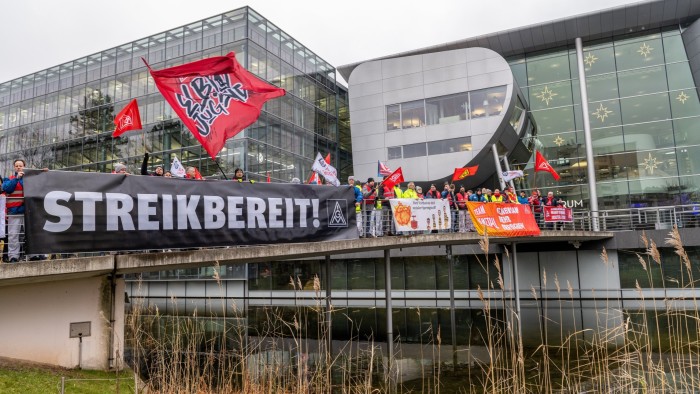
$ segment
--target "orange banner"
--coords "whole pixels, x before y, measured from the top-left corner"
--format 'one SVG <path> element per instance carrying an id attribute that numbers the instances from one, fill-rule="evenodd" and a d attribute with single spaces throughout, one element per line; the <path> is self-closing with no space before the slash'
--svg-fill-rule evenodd
<path id="1" fill-rule="evenodd" d="M 540 230 L 536 222 L 532 211 L 529 205 L 510 203 L 492 203 L 468 202 L 467 204 L 471 219 L 478 233 L 483 236 L 486 231 L 489 236 L 498 236 L 511 237 L 540 235 Z"/>

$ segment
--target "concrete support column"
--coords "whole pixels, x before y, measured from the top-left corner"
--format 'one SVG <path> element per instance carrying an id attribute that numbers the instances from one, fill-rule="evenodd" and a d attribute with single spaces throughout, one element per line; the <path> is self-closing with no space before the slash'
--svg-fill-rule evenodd
<path id="1" fill-rule="evenodd" d="M 503 158 L 504 166 L 506 171 L 510 171 L 510 169 L 507 156 L 504 156 Z M 510 187 L 512 187 L 515 191 L 513 180 L 511 179 L 508 183 Z"/>
<path id="2" fill-rule="evenodd" d="M 333 349 L 332 344 L 332 297 L 331 291 L 332 286 L 331 281 L 331 260 L 330 255 L 325 255 L 325 264 L 326 302 L 326 312 L 327 346 L 328 354 L 329 358 L 332 358 L 332 353 Z"/>
<path id="3" fill-rule="evenodd" d="M 587 89 L 584 64 L 584 59 L 582 47 L 582 39 L 579 37 L 575 39 L 577 59 L 578 71 L 583 119 L 584 133 L 587 167 L 587 176 L 588 180 L 591 216 L 592 230 L 599 231 L 597 194 L 594 157 L 593 155 L 591 129 L 589 115 Z"/>
<path id="4" fill-rule="evenodd" d="M 502 168 L 501 168 L 499 156 L 497 150 L 496 144 L 492 144 L 492 152 L 494 160 L 496 170 L 501 190 L 505 189 L 505 183 L 503 179 Z"/>
<path id="5" fill-rule="evenodd" d="M 448 283 L 450 295 L 450 315 L 451 335 L 453 359 L 453 371 L 457 370 L 458 359 L 457 350 L 457 341 L 456 318 L 454 288 L 454 260 L 451 245 L 446 245 L 446 250 L 448 266 Z"/>
<path id="6" fill-rule="evenodd" d="M 384 250 L 385 274 L 385 289 L 386 311 L 387 352 L 387 365 L 386 370 L 387 392 L 391 393 L 394 392 L 395 384 L 394 373 L 393 369 L 394 369 L 393 324 L 393 316 L 391 274 L 390 249 Z"/>

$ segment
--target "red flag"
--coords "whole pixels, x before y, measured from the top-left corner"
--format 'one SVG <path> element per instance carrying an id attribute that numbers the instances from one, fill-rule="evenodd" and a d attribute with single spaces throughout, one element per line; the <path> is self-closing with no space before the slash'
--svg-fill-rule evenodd
<path id="1" fill-rule="evenodd" d="M 204 179 L 198 169 L 195 166 L 195 174 L 194 179 L 197 180 L 202 180 Z"/>
<path id="2" fill-rule="evenodd" d="M 320 184 L 320 179 L 317 173 L 313 171 L 310 177 L 307 182 L 307 184 Z"/>
<path id="3" fill-rule="evenodd" d="M 271 183 L 271 180 L 269 172 L 267 172 L 266 175 L 266 179 L 267 183 Z"/>
<path id="4" fill-rule="evenodd" d="M 162 70 L 149 70 L 159 90 L 180 118 L 209 154 L 214 159 L 224 146 L 226 140 L 232 137 L 257 120 L 262 106 L 266 101 L 285 95 L 285 90 L 262 81 L 246 70 L 236 61 L 235 54 L 232 52 L 224 56 L 213 57 Z"/>
<path id="5" fill-rule="evenodd" d="M 400 167 L 389 176 L 382 181 L 382 183 L 386 186 L 390 188 L 392 188 L 397 184 L 404 182 L 404 180 L 401 167 Z"/>
<path id="6" fill-rule="evenodd" d="M 554 179 L 558 181 L 561 178 L 558 174 L 549 163 L 543 155 L 536 151 L 536 156 L 535 171 L 544 171 L 548 172 L 552 175 Z"/>
<path id="7" fill-rule="evenodd" d="M 470 176 L 475 175 L 478 169 L 479 165 L 474 166 L 462 168 L 455 168 L 453 176 L 452 181 L 458 181 L 463 179 L 466 177 Z"/>
<path id="8" fill-rule="evenodd" d="M 137 100 L 133 99 L 130 103 L 125 106 L 116 116 L 114 120 L 116 127 L 111 137 L 117 137 L 127 131 L 134 130 L 138 130 L 142 129 L 140 115 L 138 107 Z"/>
<path id="9" fill-rule="evenodd" d="M 331 160 L 331 156 L 329 152 L 324 159 L 327 164 L 330 164 Z"/>

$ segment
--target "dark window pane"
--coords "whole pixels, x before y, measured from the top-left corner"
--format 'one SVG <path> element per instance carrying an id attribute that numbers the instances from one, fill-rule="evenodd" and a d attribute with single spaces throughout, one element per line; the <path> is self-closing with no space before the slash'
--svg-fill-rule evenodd
<path id="1" fill-rule="evenodd" d="M 403 158 L 412 158 L 417 157 L 426 156 L 427 152 L 426 151 L 426 143 L 420 143 L 416 144 L 412 144 L 403 146 Z"/>

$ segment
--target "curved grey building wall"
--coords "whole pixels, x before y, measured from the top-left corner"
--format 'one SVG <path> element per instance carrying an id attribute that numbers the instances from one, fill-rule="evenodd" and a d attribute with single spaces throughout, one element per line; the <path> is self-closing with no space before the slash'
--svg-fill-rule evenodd
<path id="1" fill-rule="evenodd" d="M 401 166 L 405 179 L 423 183 L 450 180 L 455 168 L 480 164 L 478 176 L 463 180 L 468 187 L 476 186 L 495 174 L 495 166 L 490 151 L 491 145 L 498 142 L 500 156 L 516 152 L 521 155 L 530 155 L 519 141 L 525 131 L 526 119 L 523 100 L 518 100 L 519 91 L 508 63 L 493 50 L 482 48 L 470 48 L 365 62 L 355 67 L 349 79 L 350 115 L 355 177 L 363 180 L 377 175 L 377 160 L 384 162 L 393 170 Z M 447 116 L 432 124 L 391 130 L 387 107 L 468 92 L 472 92 L 472 102 L 476 96 L 474 92 L 490 88 L 502 89 L 488 95 L 492 112 L 488 113 L 475 109 L 486 96 L 478 96 L 480 101 L 465 109 L 462 119 Z M 443 153 L 433 154 L 426 148 L 426 155 L 410 155 L 407 159 L 405 147 L 455 140 L 470 142 Z M 389 157 L 389 147 L 404 147 L 402 157 Z"/>

